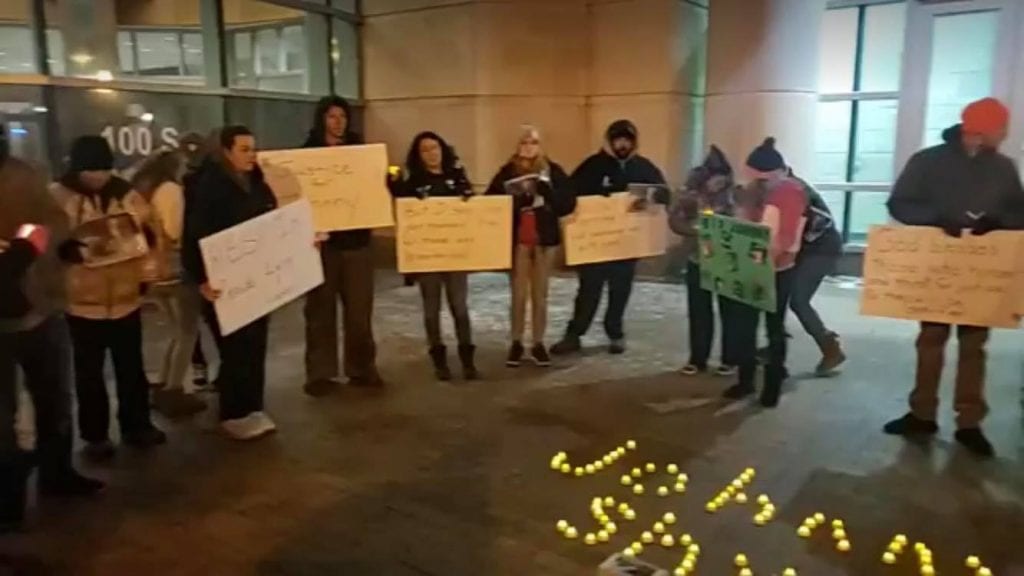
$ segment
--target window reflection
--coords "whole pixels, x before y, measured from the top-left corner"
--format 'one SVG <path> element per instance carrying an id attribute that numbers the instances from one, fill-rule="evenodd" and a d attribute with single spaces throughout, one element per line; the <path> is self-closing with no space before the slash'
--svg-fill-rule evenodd
<path id="1" fill-rule="evenodd" d="M 310 92 L 309 82 L 308 47 L 313 44 L 310 36 L 315 36 L 306 24 L 309 18 L 324 18 L 320 16 L 308 16 L 305 12 L 254 0 L 237 0 L 223 5 L 229 60 L 231 87 L 259 90 L 306 93 Z"/>

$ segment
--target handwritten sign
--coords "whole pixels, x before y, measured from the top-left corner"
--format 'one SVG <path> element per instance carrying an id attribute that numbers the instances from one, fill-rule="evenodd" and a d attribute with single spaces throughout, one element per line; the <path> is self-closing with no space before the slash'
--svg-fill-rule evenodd
<path id="1" fill-rule="evenodd" d="M 320 256 L 313 244 L 314 232 L 311 208 L 307 201 L 298 201 L 201 240 L 200 246 L 211 286 L 221 291 L 221 296 L 214 304 L 222 333 L 229 334 L 304 294 L 324 281 Z"/>
<path id="2" fill-rule="evenodd" d="M 928 227 L 877 226 L 870 229 L 864 263 L 864 285 L 860 310 L 866 315 L 963 325 L 1013 328 L 1018 326 L 1021 309 L 1022 271 L 1021 265 L 1024 252 L 1024 232 L 995 232 L 982 236 L 965 235 L 959 239 L 948 237 L 940 230 Z"/>
<path id="3" fill-rule="evenodd" d="M 470 199 L 435 197 L 424 200 L 405 198 L 396 201 L 397 223 L 397 256 L 399 273 L 418 273 L 448 271 L 504 270 L 511 268 L 512 244 L 512 196 L 482 196 Z"/>
<path id="4" fill-rule="evenodd" d="M 704 289 L 768 312 L 774 312 L 777 306 L 775 284 L 775 273 L 769 253 L 771 232 L 768 226 L 723 216 L 704 213 L 700 218 L 699 238 L 701 285 Z"/>
<path id="5" fill-rule="evenodd" d="M 619 192 L 608 197 L 586 196 L 578 198 L 576 212 L 562 221 L 567 265 L 572 266 L 590 263 L 643 258 L 664 254 L 668 244 L 668 231 L 667 218 L 664 208 L 659 205 L 649 205 L 643 210 L 633 212 L 630 208 L 636 199 L 629 192 Z"/>
<path id="6" fill-rule="evenodd" d="M 358 146 L 342 146 L 260 152 L 259 159 L 268 183 L 284 205 L 301 197 L 308 199 L 313 209 L 314 225 L 317 232 L 387 227 L 394 225 L 390 194 L 386 187 L 387 165 L 386 147 L 382 144 Z"/>

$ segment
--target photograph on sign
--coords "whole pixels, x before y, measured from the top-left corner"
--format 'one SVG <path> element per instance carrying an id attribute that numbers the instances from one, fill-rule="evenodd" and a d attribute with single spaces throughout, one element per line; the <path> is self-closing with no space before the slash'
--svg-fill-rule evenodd
<path id="1" fill-rule="evenodd" d="M 76 228 L 73 236 L 83 245 L 81 249 L 85 267 L 98 268 L 145 257 L 148 252 L 148 245 L 145 236 L 132 215 L 128 213 L 120 213 L 85 222 Z"/>

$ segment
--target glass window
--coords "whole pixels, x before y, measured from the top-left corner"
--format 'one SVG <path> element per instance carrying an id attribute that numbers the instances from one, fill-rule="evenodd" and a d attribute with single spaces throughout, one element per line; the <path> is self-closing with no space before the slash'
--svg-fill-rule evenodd
<path id="1" fill-rule="evenodd" d="M 333 28 L 333 36 L 331 40 L 331 59 L 335 85 L 334 90 L 337 94 L 349 98 L 356 99 L 360 98 L 358 36 L 357 27 L 343 20 L 335 19 L 332 24 Z"/>
<path id="2" fill-rule="evenodd" d="M 7 126 L 8 145 L 12 156 L 36 162 L 42 165 L 48 164 L 48 156 L 46 122 L 48 111 L 44 104 L 42 89 L 36 86 L 10 85 L 0 85 L 0 114 Z"/>
<path id="3" fill-rule="evenodd" d="M 849 238 L 849 242 L 866 242 L 868 230 L 874 225 L 889 223 L 889 215 L 886 203 L 889 197 L 889 192 L 869 192 L 861 191 L 852 193 Z"/>
<path id="4" fill-rule="evenodd" d="M 200 0 L 133 0 L 129 2 L 86 2 L 79 0 L 46 0 L 46 21 L 54 30 L 47 32 L 52 74 L 108 80 L 118 78 L 140 81 L 184 83 L 198 85 L 205 84 L 202 65 L 193 69 L 185 65 L 185 38 L 189 38 L 189 47 L 199 50 L 197 60 L 202 61 L 202 24 L 200 18 Z"/>
<path id="5" fill-rule="evenodd" d="M 858 103 L 858 108 L 852 181 L 857 182 L 891 182 L 894 178 L 893 169 L 897 122 L 898 100 L 866 100 Z"/>
<path id="6" fill-rule="evenodd" d="M 358 13 L 357 0 L 331 0 L 331 6 L 354 14 Z"/>
<path id="7" fill-rule="evenodd" d="M 259 90 L 305 93 L 309 93 L 309 47 L 315 45 L 310 39 L 312 35 L 307 19 L 313 17 L 302 11 L 254 0 L 239 0 L 224 4 L 224 18 L 230 57 L 228 62 L 231 87 Z"/>
<path id="8" fill-rule="evenodd" d="M 845 182 L 847 178 L 847 167 L 851 126 L 851 119 L 852 101 L 838 101 L 836 102 L 819 102 L 817 106 L 815 170 L 814 175 L 814 180 L 820 182 Z"/>
<path id="9" fill-rule="evenodd" d="M 840 93 L 849 92 L 854 89 L 854 78 L 857 44 L 858 8 L 826 10 L 822 26 L 819 56 L 819 93 Z"/>
<path id="10" fill-rule="evenodd" d="M 826 204 L 832 215 L 837 228 L 842 232 L 841 228 L 843 224 L 845 215 L 845 198 L 848 193 L 847 191 L 833 190 L 829 190 L 823 191 L 819 190 L 819 193 Z"/>
<path id="11" fill-rule="evenodd" d="M 32 29 L 27 22 L 6 23 L 0 24 L 0 74 L 29 74 L 37 72 L 36 59 Z"/>
<path id="12" fill-rule="evenodd" d="M 192 76 L 204 76 L 205 64 L 203 54 L 203 46 L 201 33 L 182 33 L 183 63 L 185 67 L 185 75 Z"/>
<path id="13" fill-rule="evenodd" d="M 866 6 L 865 23 L 861 60 L 861 74 L 859 90 L 864 91 L 895 91 L 899 90 L 906 7 L 903 3 Z"/>
<path id="14" fill-rule="evenodd" d="M 958 122 L 961 109 L 971 101 L 991 95 L 999 20 L 997 11 L 984 11 L 937 16 L 933 19 L 933 35 L 925 129 L 925 147 L 941 143 L 941 131 Z"/>

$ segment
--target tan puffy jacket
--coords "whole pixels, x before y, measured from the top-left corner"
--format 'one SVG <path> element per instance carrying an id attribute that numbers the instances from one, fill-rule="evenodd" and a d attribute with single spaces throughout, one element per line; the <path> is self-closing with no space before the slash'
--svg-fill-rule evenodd
<path id="1" fill-rule="evenodd" d="M 97 320 L 120 319 L 141 308 L 145 259 L 138 259 L 97 268 L 90 268 L 80 264 L 71 265 L 67 273 L 68 313 L 73 316 Z M 150 208 L 144 198 L 134 190 L 130 190 L 119 198 L 112 198 L 104 211 L 93 198 L 80 193 L 60 183 L 54 183 L 52 192 L 68 217 L 73 231 L 86 222 L 107 216 L 128 212 L 140 227 L 149 226 Z M 131 187 L 121 180 L 112 184 Z"/>

